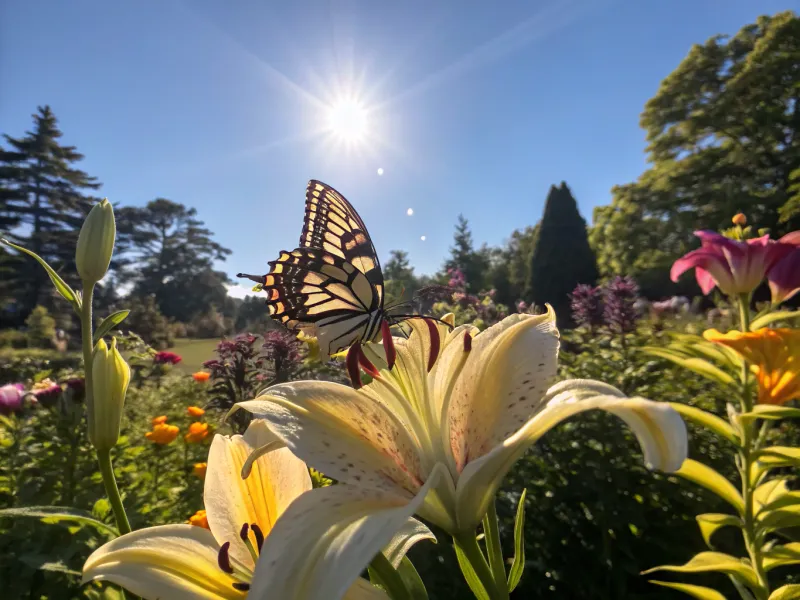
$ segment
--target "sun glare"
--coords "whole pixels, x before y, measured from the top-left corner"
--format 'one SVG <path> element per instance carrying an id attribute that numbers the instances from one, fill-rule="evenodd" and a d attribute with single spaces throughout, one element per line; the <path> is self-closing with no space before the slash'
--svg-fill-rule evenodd
<path id="1" fill-rule="evenodd" d="M 328 119 L 328 124 L 331 132 L 345 142 L 357 142 L 362 140 L 366 136 L 368 124 L 367 111 L 357 100 L 345 99 L 339 101 L 331 107 Z"/>

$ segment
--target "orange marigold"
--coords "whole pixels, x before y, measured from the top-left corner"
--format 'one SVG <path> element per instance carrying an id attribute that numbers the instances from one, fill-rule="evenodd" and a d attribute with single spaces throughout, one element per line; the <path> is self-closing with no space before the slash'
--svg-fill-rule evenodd
<path id="1" fill-rule="evenodd" d="M 745 333 L 734 331 L 724 334 L 714 329 L 704 332 L 704 336 L 707 340 L 730 347 L 750 363 L 758 381 L 758 403 L 780 405 L 800 397 L 800 330 L 785 328 L 772 329 L 763 328 L 756 331 Z"/>
<path id="2" fill-rule="evenodd" d="M 162 416 L 153 417 L 151 421 L 153 426 L 164 424 L 167 420 L 167 416 L 162 415 Z"/>
<path id="3" fill-rule="evenodd" d="M 207 463 L 203 462 L 201 463 L 195 463 L 193 467 L 193 472 L 192 470 L 193 475 L 202 480 L 204 480 L 206 475 L 207 467 Z"/>
<path id="4" fill-rule="evenodd" d="M 169 425 L 164 423 L 160 423 L 153 426 L 153 430 L 145 434 L 148 439 L 157 444 L 161 445 L 165 445 L 169 444 L 175 440 L 179 432 L 179 428 L 177 426 Z"/>
<path id="5" fill-rule="evenodd" d="M 195 422 L 190 425 L 188 433 L 183 437 L 187 443 L 201 443 L 211 434 L 208 423 Z"/>
<path id="6" fill-rule="evenodd" d="M 738 226 L 742 226 L 746 225 L 747 221 L 746 216 L 742 213 L 737 213 L 732 219 L 733 224 Z"/>
<path id="7" fill-rule="evenodd" d="M 188 523 L 192 525 L 201 527 L 209 529 L 209 527 L 206 512 L 205 510 L 199 510 L 189 518 Z"/>
<path id="8" fill-rule="evenodd" d="M 192 406 L 188 407 L 187 412 L 189 416 L 197 418 L 201 417 L 205 414 L 205 410 L 201 408 L 195 406 Z"/>
<path id="9" fill-rule="evenodd" d="M 192 378 L 193 377 L 195 381 L 202 383 L 206 382 L 210 377 L 210 373 L 202 371 L 200 371 L 192 374 Z"/>

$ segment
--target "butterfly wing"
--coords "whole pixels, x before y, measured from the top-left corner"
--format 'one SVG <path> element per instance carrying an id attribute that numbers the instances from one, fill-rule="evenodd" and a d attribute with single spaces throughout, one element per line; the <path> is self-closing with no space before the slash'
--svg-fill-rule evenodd
<path id="1" fill-rule="evenodd" d="M 304 225 L 300 240 L 300 246 L 308 248 L 320 248 L 335 256 L 345 260 L 366 276 L 367 280 L 374 286 L 379 297 L 380 307 L 383 302 L 383 287 L 384 283 L 380 265 L 375 249 L 365 225 L 361 218 L 349 202 L 337 190 L 326 184 L 316 180 L 311 180 L 307 187 Z"/>
<path id="2" fill-rule="evenodd" d="M 382 296 L 375 285 L 368 280 L 366 275 L 349 261 L 324 249 L 303 247 L 290 252 L 282 252 L 277 260 L 270 262 L 270 272 L 264 277 L 263 288 L 268 294 L 268 304 L 270 315 L 292 330 L 302 330 L 317 337 L 322 350 L 330 355 L 348 347 L 356 340 L 372 341 L 378 335 L 382 313 Z"/>

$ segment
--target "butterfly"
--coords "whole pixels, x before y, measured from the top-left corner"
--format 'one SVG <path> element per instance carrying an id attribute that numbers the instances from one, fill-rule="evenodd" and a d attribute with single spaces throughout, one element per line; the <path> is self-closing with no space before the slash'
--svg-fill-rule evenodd
<path id="1" fill-rule="evenodd" d="M 270 272 L 263 276 L 237 275 L 256 281 L 268 295 L 267 303 L 270 315 L 291 330 L 316 337 L 322 351 L 330 355 L 355 346 L 356 352 L 348 352 L 348 360 L 359 361 L 369 373 L 364 354 L 358 352 L 361 343 L 377 341 L 382 336 L 390 369 L 395 358 L 389 326 L 417 315 L 390 315 L 391 307 L 384 307 L 384 280 L 379 260 L 364 222 L 347 199 L 330 185 L 312 179 L 307 186 L 304 224 L 298 248 L 292 251 L 281 251 L 278 259 L 270 262 Z"/>

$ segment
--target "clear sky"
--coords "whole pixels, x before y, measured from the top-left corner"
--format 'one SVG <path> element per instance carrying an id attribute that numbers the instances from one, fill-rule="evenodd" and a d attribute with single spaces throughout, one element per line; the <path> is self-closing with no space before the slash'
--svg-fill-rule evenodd
<path id="1" fill-rule="evenodd" d="M 132 2 L 41 0 L 0 0 L 0 132 L 19 135 L 29 128 L 37 104 L 51 104 L 69 143 L 87 156 L 81 166 L 104 183 L 101 193 L 117 204 L 136 205 L 160 196 L 195 207 L 221 243 L 234 251 L 222 269 L 262 273 L 280 249 L 294 249 L 301 231 L 305 185 L 309 178 L 322 179 L 346 195 L 365 220 L 382 260 L 396 247 L 407 250 L 418 273 L 435 272 L 447 253 L 458 212 L 468 217 L 477 243 L 500 244 L 512 230 L 537 222 L 550 184 L 567 180 L 588 222 L 594 206 L 609 203 L 611 186 L 635 179 L 646 166 L 644 135 L 637 122 L 644 105 L 692 46 L 717 33 L 733 33 L 760 14 L 783 11 L 793 3 L 767 0 L 529 0 L 279 1 L 143 0 Z M 367 111 L 362 140 L 345 144 L 329 130 L 330 107 L 352 98 Z"/>

